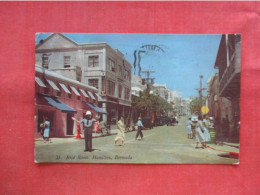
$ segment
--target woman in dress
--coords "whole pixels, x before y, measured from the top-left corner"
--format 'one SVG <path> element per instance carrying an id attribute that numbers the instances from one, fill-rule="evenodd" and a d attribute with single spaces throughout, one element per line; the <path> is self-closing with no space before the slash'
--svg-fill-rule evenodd
<path id="1" fill-rule="evenodd" d="M 50 121 L 48 121 L 48 117 L 46 116 L 44 116 L 44 123 L 45 125 L 43 137 L 44 137 L 44 142 L 45 144 L 47 140 L 48 143 L 48 140 L 50 144 L 51 142 L 50 138 L 49 140 L 50 126 Z"/>
<path id="2" fill-rule="evenodd" d="M 205 144 L 206 146 L 206 142 L 212 141 L 211 140 L 208 128 L 209 128 L 209 122 L 207 116 L 205 115 L 203 120 L 204 132 Z"/>
<path id="3" fill-rule="evenodd" d="M 116 144 L 119 140 L 121 140 L 123 147 L 124 145 L 125 135 L 124 131 L 125 132 L 124 118 L 122 116 L 121 118 L 118 122 L 117 124 L 118 130 L 117 136 L 115 138 L 114 142 L 115 146 Z"/>
<path id="4" fill-rule="evenodd" d="M 194 148 L 198 149 L 199 148 L 198 146 L 200 142 L 202 146 L 202 148 L 206 148 L 205 140 L 204 135 L 204 130 L 203 126 L 202 117 L 203 116 L 199 115 L 198 120 L 196 127 L 196 136 L 195 134 L 196 140 L 196 147 Z"/>
<path id="5" fill-rule="evenodd" d="M 188 139 L 192 139 L 192 129 L 191 128 L 192 122 L 190 117 L 189 120 L 187 122 L 187 137 Z"/>

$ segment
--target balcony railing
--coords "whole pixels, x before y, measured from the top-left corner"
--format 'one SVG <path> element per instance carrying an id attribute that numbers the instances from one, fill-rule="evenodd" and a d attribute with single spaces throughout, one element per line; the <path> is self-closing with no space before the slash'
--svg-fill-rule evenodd
<path id="1" fill-rule="evenodd" d="M 230 85 L 233 79 L 236 75 L 236 74 L 240 74 L 241 70 L 240 69 L 240 48 L 231 56 L 229 65 L 225 70 L 220 81 L 220 95 L 222 96 L 224 92 Z"/>

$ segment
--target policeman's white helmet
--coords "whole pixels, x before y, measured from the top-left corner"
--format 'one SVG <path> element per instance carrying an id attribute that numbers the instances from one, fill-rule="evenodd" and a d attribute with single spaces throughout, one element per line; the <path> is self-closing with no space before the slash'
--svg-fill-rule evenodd
<path id="1" fill-rule="evenodd" d="M 90 111 L 86 111 L 86 115 L 92 115 Z"/>

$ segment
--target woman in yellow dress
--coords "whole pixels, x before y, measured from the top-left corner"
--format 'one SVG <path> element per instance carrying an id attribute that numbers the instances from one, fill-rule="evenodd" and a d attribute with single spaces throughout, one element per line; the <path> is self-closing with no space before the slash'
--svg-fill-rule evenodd
<path id="1" fill-rule="evenodd" d="M 114 144 L 116 144 L 120 139 L 122 143 L 122 145 L 124 145 L 125 135 L 125 128 L 124 119 L 125 118 L 121 117 L 117 124 L 118 130 L 117 136 L 115 137 Z"/>

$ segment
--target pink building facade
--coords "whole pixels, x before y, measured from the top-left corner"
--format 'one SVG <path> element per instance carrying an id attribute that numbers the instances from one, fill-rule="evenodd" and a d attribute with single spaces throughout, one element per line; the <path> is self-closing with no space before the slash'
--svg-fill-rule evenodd
<path id="1" fill-rule="evenodd" d="M 81 83 L 72 79 L 67 78 L 56 73 L 36 65 L 35 70 L 35 138 L 39 138 L 42 137 L 40 133 L 40 125 L 43 121 L 43 116 L 47 116 L 51 124 L 50 129 L 50 137 L 63 137 L 72 136 L 76 133 L 75 128 L 75 123 L 72 117 L 76 118 L 78 120 L 82 119 L 87 110 L 91 111 L 94 118 L 98 118 L 97 117 L 102 114 L 106 114 L 107 113 L 98 107 L 97 108 L 99 95 L 96 93 L 98 92 L 96 88 Z"/>

